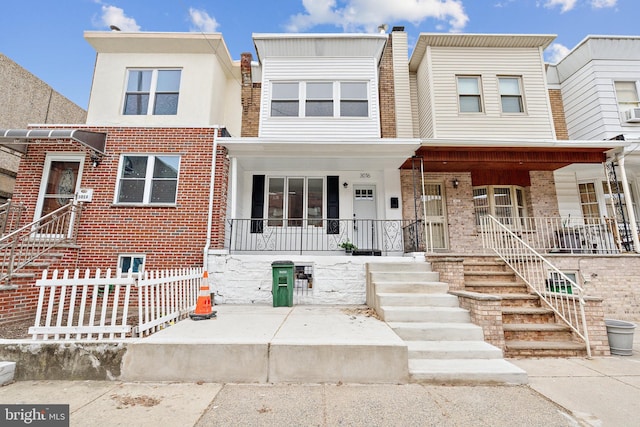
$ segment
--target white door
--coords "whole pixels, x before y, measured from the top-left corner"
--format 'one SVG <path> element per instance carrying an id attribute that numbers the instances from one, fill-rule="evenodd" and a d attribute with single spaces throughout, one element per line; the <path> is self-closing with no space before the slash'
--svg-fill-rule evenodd
<path id="1" fill-rule="evenodd" d="M 84 156 L 72 155 L 52 155 L 47 157 L 44 170 L 34 218 L 36 220 L 69 203 L 74 197 L 79 188 Z"/>
<path id="2" fill-rule="evenodd" d="M 354 192 L 353 215 L 353 242 L 359 250 L 374 250 L 379 249 L 379 234 L 376 228 L 377 208 L 375 185 L 354 185 Z"/>

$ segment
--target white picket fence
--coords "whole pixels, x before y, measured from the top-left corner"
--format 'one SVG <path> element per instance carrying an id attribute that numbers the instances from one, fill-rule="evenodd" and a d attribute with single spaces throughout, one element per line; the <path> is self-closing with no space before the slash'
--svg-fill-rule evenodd
<path id="1" fill-rule="evenodd" d="M 108 268 L 104 274 L 98 268 L 93 275 L 88 268 L 82 277 L 79 269 L 72 272 L 65 270 L 60 278 L 58 269 L 53 271 L 51 277 L 48 277 L 49 272 L 45 269 L 41 279 L 35 282 L 39 290 L 38 304 L 34 326 L 28 329 L 34 339 L 48 340 L 73 339 L 97 340 L 122 338 L 149 335 L 187 316 L 190 311 L 194 310 L 203 276 L 203 268 L 184 269 L 122 274 L 119 270 L 112 277 L 112 270 Z"/>

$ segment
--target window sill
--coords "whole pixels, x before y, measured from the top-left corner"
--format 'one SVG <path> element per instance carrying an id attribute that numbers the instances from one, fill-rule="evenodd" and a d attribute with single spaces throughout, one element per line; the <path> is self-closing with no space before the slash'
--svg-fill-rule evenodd
<path id="1" fill-rule="evenodd" d="M 179 206 L 175 203 L 171 204 L 157 204 L 137 203 L 114 203 L 109 206 L 112 208 L 176 208 Z"/>

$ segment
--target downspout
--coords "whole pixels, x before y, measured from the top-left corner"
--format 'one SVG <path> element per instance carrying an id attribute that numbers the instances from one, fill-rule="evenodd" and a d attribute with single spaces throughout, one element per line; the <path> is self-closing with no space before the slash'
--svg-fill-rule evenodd
<path id="1" fill-rule="evenodd" d="M 620 168 L 622 185 L 625 198 L 627 213 L 631 230 L 631 234 L 634 247 L 634 252 L 640 253 L 640 240 L 638 236 L 637 227 L 630 189 L 627 178 L 626 171 L 624 164 L 624 156 L 616 156 L 617 161 Z"/>
<path id="2" fill-rule="evenodd" d="M 208 260 L 208 254 L 211 243 L 211 238 L 212 220 L 214 199 L 215 179 L 216 167 L 219 126 L 215 126 L 214 132 L 211 169 L 210 186 L 207 219 L 206 242 L 203 251 L 203 267 L 205 271 L 207 270 Z"/>

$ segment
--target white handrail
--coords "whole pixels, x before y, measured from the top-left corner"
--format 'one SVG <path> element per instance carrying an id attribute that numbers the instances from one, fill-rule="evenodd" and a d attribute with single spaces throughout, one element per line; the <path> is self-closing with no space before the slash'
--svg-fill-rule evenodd
<path id="1" fill-rule="evenodd" d="M 481 217 L 481 226 L 483 247 L 493 250 L 556 314 L 562 320 L 581 338 L 585 341 L 588 357 L 591 357 L 591 352 L 584 306 L 585 306 L 584 291 L 577 283 L 561 271 L 493 216 L 488 215 Z M 550 273 L 559 278 L 571 286 L 573 294 L 555 292 L 547 286 Z"/>

